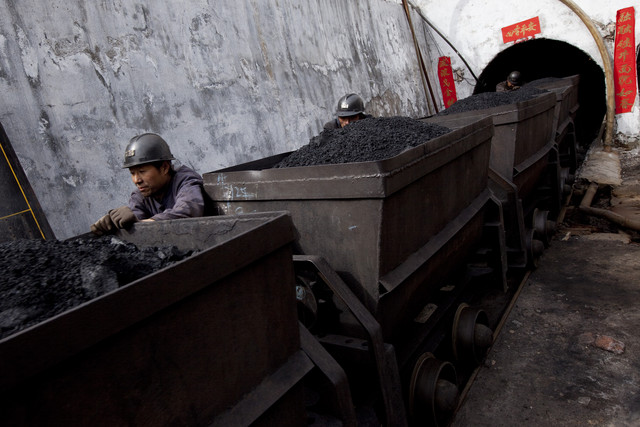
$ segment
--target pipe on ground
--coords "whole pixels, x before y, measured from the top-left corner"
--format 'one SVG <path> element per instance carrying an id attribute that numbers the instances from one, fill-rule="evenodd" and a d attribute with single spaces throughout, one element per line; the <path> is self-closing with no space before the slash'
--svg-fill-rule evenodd
<path id="1" fill-rule="evenodd" d="M 602 217 L 622 226 L 633 230 L 640 231 L 640 221 L 628 218 L 624 216 L 608 210 L 599 208 L 595 208 L 590 206 L 597 191 L 599 186 L 598 183 L 592 182 L 586 192 L 579 206 L 580 211 L 590 215 Z"/>

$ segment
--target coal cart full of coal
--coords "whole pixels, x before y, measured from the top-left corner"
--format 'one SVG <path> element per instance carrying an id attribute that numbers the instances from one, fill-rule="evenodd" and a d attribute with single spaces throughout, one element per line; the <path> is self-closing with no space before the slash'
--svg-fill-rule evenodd
<path id="1" fill-rule="evenodd" d="M 491 117 L 496 128 L 491 142 L 490 179 L 491 189 L 503 204 L 509 259 L 509 265 L 515 268 L 535 264 L 555 230 L 554 220 L 558 215 L 562 201 L 564 184 L 562 177 L 559 151 L 555 136 L 558 117 L 556 113 L 557 98 L 555 93 L 528 85 L 510 92 L 487 92 L 476 94 L 461 100 L 437 115 L 423 119 L 428 122 L 456 128 L 483 117 Z"/>
<path id="2" fill-rule="evenodd" d="M 370 417 L 385 425 L 442 424 L 455 408 L 460 386 L 458 375 L 463 366 L 478 363 L 491 340 L 491 327 L 482 308 L 473 305 L 471 279 L 477 270 L 490 271 L 498 290 L 504 288 L 504 231 L 500 224 L 501 207 L 488 188 L 488 175 L 493 127 L 491 118 L 482 118 L 430 139 L 419 134 L 420 143 L 405 149 L 389 158 L 378 160 L 285 167 L 275 167 L 294 154 L 286 153 L 204 174 L 205 190 L 224 214 L 240 215 L 271 211 L 289 211 L 297 233 L 294 261 L 300 318 L 305 326 L 348 374 L 354 406 L 359 417 Z M 377 122 L 372 118 L 351 124 L 337 133 L 361 135 L 364 147 Z M 393 134 L 403 134 L 404 126 Z"/>
<path id="3" fill-rule="evenodd" d="M 297 315 L 292 250 L 294 232 L 291 218 L 284 212 L 268 214 L 209 217 L 135 224 L 131 230 L 120 233 L 116 238 L 143 247 L 170 245 L 194 252 L 186 258 L 0 340 L 0 412 L 2 425 L 28 426 L 33 425 L 125 425 L 148 426 L 171 425 L 303 425 L 306 421 L 301 390 L 303 378 L 314 365 L 301 349 Z"/>
<path id="4" fill-rule="evenodd" d="M 555 93 L 556 97 L 556 106 L 554 111 L 555 123 L 555 138 L 559 153 L 563 173 L 563 177 L 566 185 L 572 185 L 573 176 L 576 170 L 583 157 L 582 148 L 577 139 L 576 126 L 577 114 L 580 106 L 579 101 L 579 93 L 580 75 L 573 75 L 561 78 L 547 77 L 529 82 L 527 85 Z"/>

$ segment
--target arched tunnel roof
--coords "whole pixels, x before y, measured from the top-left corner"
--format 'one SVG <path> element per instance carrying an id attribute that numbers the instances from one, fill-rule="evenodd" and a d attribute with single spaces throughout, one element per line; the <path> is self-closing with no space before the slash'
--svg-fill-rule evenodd
<path id="1" fill-rule="evenodd" d="M 576 118 L 577 137 L 584 143 L 589 143 L 596 136 L 606 111 L 606 90 L 604 73 L 601 67 L 588 55 L 580 49 L 566 42 L 551 39 L 539 38 L 515 44 L 496 55 L 478 77 L 478 81 L 474 90 L 474 94 L 495 90 L 496 84 L 506 79 L 510 72 L 517 70 L 521 72 L 524 83 L 543 78 L 552 77 L 565 77 L 580 74 L 580 81 L 578 98 L 580 109 Z"/>

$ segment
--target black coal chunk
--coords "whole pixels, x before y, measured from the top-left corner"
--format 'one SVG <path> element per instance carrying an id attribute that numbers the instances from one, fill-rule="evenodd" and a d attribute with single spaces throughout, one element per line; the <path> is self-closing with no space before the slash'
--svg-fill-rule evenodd
<path id="1" fill-rule="evenodd" d="M 537 87 L 551 83 L 555 83 L 564 79 L 556 77 L 546 77 L 544 78 L 538 79 L 527 83 L 528 86 Z"/>
<path id="2" fill-rule="evenodd" d="M 408 117 L 397 116 L 393 117 L 369 118 L 354 122 L 341 129 L 327 129 L 317 136 L 313 137 L 308 144 L 296 150 L 273 167 L 278 168 L 373 161 L 383 160 L 394 156 L 409 148 L 417 146 L 451 131 L 450 129 L 436 124 L 422 122 Z"/>
<path id="3" fill-rule="evenodd" d="M 0 244 L 0 269 L 3 273 L 0 283 L 0 339 L 43 321 L 67 310 L 150 274 L 171 264 L 192 255 L 192 251 L 181 251 L 172 246 L 140 248 L 109 235 L 98 238 L 60 240 L 17 240 Z"/>
<path id="4" fill-rule="evenodd" d="M 548 92 L 542 89 L 526 85 L 519 89 L 511 91 L 497 92 L 484 92 L 467 97 L 456 102 L 446 109 L 437 114 L 439 116 L 485 109 L 506 105 L 513 104 L 531 99 Z"/>

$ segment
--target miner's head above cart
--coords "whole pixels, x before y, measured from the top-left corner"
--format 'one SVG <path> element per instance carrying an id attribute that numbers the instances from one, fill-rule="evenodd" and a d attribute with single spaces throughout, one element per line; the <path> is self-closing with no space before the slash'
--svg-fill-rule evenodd
<path id="1" fill-rule="evenodd" d="M 496 91 L 498 92 L 511 91 L 519 89 L 524 83 L 521 72 L 516 70 L 510 72 L 506 80 L 501 82 L 496 85 Z"/>
<path id="2" fill-rule="evenodd" d="M 336 114 L 341 128 L 353 122 L 368 117 L 365 113 L 365 104 L 363 99 L 358 95 L 353 92 L 342 97 L 338 102 L 335 114 Z"/>
<path id="3" fill-rule="evenodd" d="M 145 133 L 133 137 L 129 142 L 125 150 L 123 168 L 130 168 L 138 165 L 168 161 L 169 162 L 175 159 L 170 150 L 169 146 L 162 137 L 154 133 Z"/>
<path id="4" fill-rule="evenodd" d="M 146 133 L 132 137 L 125 150 L 123 168 L 128 168 L 131 174 L 133 182 L 137 185 L 143 196 L 149 196 L 155 193 L 167 185 L 171 178 L 172 165 L 171 161 L 175 159 L 166 141 L 160 136 L 154 133 Z M 139 185 L 141 181 L 141 177 L 146 177 L 144 185 Z"/>
<path id="5" fill-rule="evenodd" d="M 507 79 L 507 83 L 511 86 L 516 87 L 522 86 L 523 82 L 522 81 L 522 76 L 520 72 L 518 71 L 513 71 L 508 75 Z"/>
<path id="6" fill-rule="evenodd" d="M 160 136 L 154 133 L 144 133 L 131 138 L 125 149 L 124 160 L 122 167 L 128 169 L 136 189 L 130 196 L 129 205 L 113 209 L 91 226 L 91 231 L 98 235 L 114 232 L 118 229 L 125 228 L 138 221 L 151 221 L 197 217 L 205 215 L 205 202 L 202 177 L 191 169 L 183 165 L 174 169 L 172 163 L 175 159 L 166 141 Z"/>

